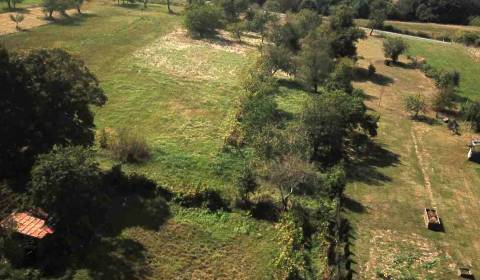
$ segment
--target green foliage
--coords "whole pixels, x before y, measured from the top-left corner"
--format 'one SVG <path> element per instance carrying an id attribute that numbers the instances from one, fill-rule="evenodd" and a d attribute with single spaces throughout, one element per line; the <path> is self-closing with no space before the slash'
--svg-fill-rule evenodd
<path id="1" fill-rule="evenodd" d="M 223 10 L 223 12 L 224 16 L 228 22 L 235 22 L 239 20 L 239 18 L 240 14 L 246 11 L 248 7 L 249 3 L 248 0 L 216 0 L 213 2 Z"/>
<path id="2" fill-rule="evenodd" d="M 24 15 L 22 14 L 17 14 L 19 13 L 12 15 L 11 13 L 10 17 L 11 21 L 13 21 L 16 25 L 16 29 L 19 30 L 19 25 L 24 19 Z"/>
<path id="3" fill-rule="evenodd" d="M 262 10 L 258 8 L 256 9 L 251 9 L 251 13 L 253 13 L 253 14 L 249 20 L 248 18 L 247 24 L 247 28 L 249 31 L 261 33 L 260 34 L 262 37 L 262 43 L 263 41 L 268 29 L 267 26 L 269 23 L 276 22 L 278 21 L 278 17 L 268 11 L 266 11 Z"/>
<path id="4" fill-rule="evenodd" d="M 462 107 L 460 112 L 464 119 L 470 122 L 471 126 L 471 128 L 477 132 L 479 132 L 480 130 L 480 102 L 478 101 L 467 101 Z"/>
<path id="5" fill-rule="evenodd" d="M 434 97 L 432 101 L 432 106 L 437 112 L 442 111 L 449 110 L 455 108 L 455 89 L 451 87 L 447 87 L 443 88 L 439 88 L 439 89 Z"/>
<path id="6" fill-rule="evenodd" d="M 368 69 L 368 76 L 371 77 L 374 75 L 375 75 L 376 71 L 376 67 L 372 64 L 369 64 Z"/>
<path id="7" fill-rule="evenodd" d="M 146 139 L 144 135 L 135 132 L 127 129 L 122 129 L 118 134 L 118 135 L 107 147 L 112 153 L 113 157 L 117 160 L 123 163 L 143 163 L 149 160 L 151 156 L 151 152 Z"/>
<path id="8" fill-rule="evenodd" d="M 331 49 L 335 57 L 355 57 L 357 48 L 356 43 L 361 39 L 365 37 L 365 33 L 360 29 L 354 26 L 353 17 L 353 11 L 350 6 L 340 5 L 334 9 L 330 19 L 330 25 L 323 31 L 326 35 L 331 45 Z"/>
<path id="9" fill-rule="evenodd" d="M 308 142 L 311 148 L 311 158 L 327 166 L 332 166 L 339 162 L 343 157 L 345 141 L 352 132 L 358 129 L 362 129 L 367 134 L 371 136 L 376 136 L 377 123 L 378 119 L 367 114 L 367 109 L 361 97 L 355 96 L 339 91 L 325 92 L 317 96 L 313 96 L 305 103 L 301 118 Z"/>
<path id="10" fill-rule="evenodd" d="M 388 37 L 388 38 L 384 40 L 383 47 L 383 49 L 385 57 L 392 59 L 394 62 L 398 61 L 399 56 L 408 50 L 408 46 L 401 38 L 395 37 Z"/>
<path id="11" fill-rule="evenodd" d="M 313 90 L 314 92 L 318 92 L 318 86 L 324 82 L 328 77 L 332 70 L 333 64 L 332 58 L 330 56 L 330 51 L 328 41 L 320 35 L 316 33 L 312 33 L 302 41 L 302 48 L 296 60 L 297 67 L 296 78 L 303 82 L 309 90 Z"/>
<path id="12" fill-rule="evenodd" d="M 480 27 L 480 16 L 476 16 L 472 17 L 472 18 L 469 23 L 471 26 L 475 26 Z"/>
<path id="13" fill-rule="evenodd" d="M 480 10 L 480 6 L 476 1 L 466 0 L 451 0 L 447 1 L 443 0 L 432 0 L 428 1 L 418 0 L 398 0 L 395 4 L 398 15 L 402 20 L 432 22 L 456 24 L 466 24 L 471 16 L 475 16 L 479 14 Z"/>
<path id="14" fill-rule="evenodd" d="M 29 204 L 33 208 L 38 207 L 47 213 L 54 220 L 58 221 L 55 226 L 55 240 L 61 244 L 67 252 L 82 251 L 92 241 L 96 227 L 103 219 L 104 208 L 107 200 L 102 190 L 102 185 L 100 169 L 93 153 L 79 146 L 63 148 L 55 147 L 50 153 L 39 156 L 31 173 L 31 184 L 28 191 Z"/>
<path id="15" fill-rule="evenodd" d="M 480 47 L 480 33 L 478 32 L 462 32 L 454 38 L 455 41 L 459 43 L 461 43 L 468 46 L 479 47 Z"/>
<path id="16" fill-rule="evenodd" d="M 236 180 L 235 185 L 242 200 L 247 201 L 249 200 L 249 196 L 254 193 L 257 189 L 259 185 L 258 185 L 256 176 L 250 166 L 244 166 Z"/>
<path id="17" fill-rule="evenodd" d="M 330 91 L 339 90 L 344 91 L 348 93 L 352 93 L 354 89 L 351 82 L 353 79 L 354 73 L 355 63 L 352 59 L 348 58 L 341 58 L 343 59 L 338 59 L 334 69 L 330 75 L 326 83 L 325 88 Z"/>
<path id="18" fill-rule="evenodd" d="M 193 37 L 204 37 L 213 35 L 216 31 L 216 29 L 222 27 L 222 14 L 220 9 L 213 5 L 207 4 L 193 4 L 186 9 L 184 21 L 185 26 L 189 32 Z"/>
<path id="19" fill-rule="evenodd" d="M 296 66 L 294 60 L 294 53 L 290 50 L 282 46 L 272 45 L 265 45 L 262 50 L 262 57 L 269 72 L 273 74 L 280 70 L 288 74 L 294 74 L 296 71 Z"/>
<path id="20" fill-rule="evenodd" d="M 226 26 L 226 29 L 232 34 L 234 38 L 241 42 L 241 38 L 243 33 L 247 28 L 246 27 L 246 23 L 242 21 L 237 21 L 231 23 Z"/>
<path id="21" fill-rule="evenodd" d="M 404 106 L 405 110 L 412 113 L 414 118 L 418 117 L 419 112 L 420 113 L 424 113 L 426 109 L 426 103 L 423 97 L 419 94 L 415 95 L 410 95 L 405 98 L 404 102 Z"/>
<path id="22" fill-rule="evenodd" d="M 389 3 L 385 0 L 374 0 L 370 5 L 370 9 L 369 22 L 368 26 L 373 29 L 379 29 L 383 27 L 384 23 L 387 18 L 388 10 L 388 5 Z"/>
<path id="23" fill-rule="evenodd" d="M 6 50 L 0 49 L 0 88 L 0 109 L 3 113 L 0 123 L 0 133 L 4 136 L 0 144 L 0 148 L 3 152 L 0 158 L 0 177 L 21 176 L 21 172 L 29 172 L 35 156 L 49 151 L 54 144 L 90 145 L 94 143 L 94 125 L 91 105 L 101 106 L 106 102 L 106 97 L 96 78 L 82 62 L 61 50 L 35 50 L 23 56 L 12 54 L 8 54 Z"/>
<path id="24" fill-rule="evenodd" d="M 277 271 L 276 279 L 302 279 L 307 266 L 304 254 L 305 254 L 305 250 L 303 242 L 303 235 L 302 228 L 298 226 L 298 225 L 293 214 L 287 212 L 282 215 L 281 222 L 276 225 L 277 233 L 277 241 L 280 249 L 280 253 L 274 261 L 274 263 L 278 270 Z"/>

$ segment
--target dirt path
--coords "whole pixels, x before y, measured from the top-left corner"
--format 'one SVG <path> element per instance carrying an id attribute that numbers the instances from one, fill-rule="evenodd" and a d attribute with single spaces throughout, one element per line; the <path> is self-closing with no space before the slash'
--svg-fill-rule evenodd
<path id="1" fill-rule="evenodd" d="M 41 7 L 34 7 L 21 12 L 24 16 L 24 20 L 20 24 L 19 26 L 21 30 L 28 30 L 33 28 L 51 23 L 52 21 L 46 19 L 45 13 L 43 11 Z M 6 13 L 0 13 L 0 35 L 11 34 L 19 31 L 16 28 L 16 24 L 11 20 L 10 16 L 17 14 L 14 12 L 10 12 Z M 54 13 L 53 16 L 55 18 L 61 18 L 61 15 L 58 13 Z M 75 14 L 75 10 L 70 10 L 66 13 L 70 15 Z"/>
<path id="2" fill-rule="evenodd" d="M 423 176 L 425 189 L 426 192 L 432 207 L 436 207 L 436 204 L 433 196 L 431 180 L 428 174 L 428 162 L 427 164 L 428 159 L 426 159 L 426 153 L 418 143 L 419 143 L 419 141 L 416 135 L 416 133 L 413 128 L 411 132 L 413 142 L 414 144 L 415 153 Z"/>

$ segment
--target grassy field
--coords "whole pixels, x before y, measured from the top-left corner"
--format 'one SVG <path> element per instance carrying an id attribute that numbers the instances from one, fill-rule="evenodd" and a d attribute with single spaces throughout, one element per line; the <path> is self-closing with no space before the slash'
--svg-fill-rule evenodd
<path id="1" fill-rule="evenodd" d="M 371 80 L 355 82 L 355 86 L 364 89 L 369 95 L 369 107 L 381 116 L 379 134 L 376 141 L 383 148 L 372 156 L 372 167 L 366 180 L 352 180 L 347 187 L 347 213 L 354 227 L 353 248 L 355 279 L 376 279 L 378 273 L 391 276 L 395 279 L 455 279 L 457 265 L 472 265 L 474 272 L 480 271 L 480 244 L 477 231 L 480 225 L 476 216 L 480 211 L 479 166 L 466 160 L 467 144 L 472 135 L 463 123 L 462 136 L 453 136 L 444 125 L 434 120 L 434 112 L 428 112 L 426 121 L 413 121 L 402 109 L 402 100 L 406 95 L 420 93 L 429 100 L 435 92 L 434 84 L 419 71 L 405 67 L 388 67 L 383 64 L 381 39 L 371 37 L 360 44 L 359 53 L 363 58 L 359 63 L 365 69 L 371 62 L 377 67 L 377 77 Z M 411 42 L 411 51 L 420 53 L 433 63 L 435 57 L 441 62 L 441 55 L 450 54 L 444 58 L 451 63 L 445 66 L 457 67 L 464 75 L 471 70 L 467 67 L 478 67 L 463 53 L 454 48 L 441 52 L 435 51 L 436 45 L 424 46 L 425 53 L 421 53 L 422 43 Z M 422 215 L 425 207 L 437 207 L 446 232 L 433 232 L 426 229 Z M 462 94 L 474 99 L 476 93 L 462 83 Z M 360 174 L 366 171 L 358 170 Z"/>
<path id="2" fill-rule="evenodd" d="M 36 28 L 30 31 L 0 37 L 0 43 L 11 49 L 22 51 L 37 48 L 62 48 L 85 61 L 86 65 L 96 74 L 109 99 L 104 107 L 95 109 L 97 129 L 127 129 L 145 135 L 153 153 L 152 160 L 143 165 L 125 165 L 125 170 L 144 174 L 158 183 L 176 191 L 201 184 L 232 194 L 232 179 L 243 160 L 240 156 L 222 153 L 223 138 L 229 127 L 229 120 L 235 111 L 240 89 L 238 82 L 239 72 L 255 57 L 254 38 L 247 38 L 243 44 L 226 40 L 194 41 L 188 38 L 182 28 L 181 7 L 173 7 L 177 14 L 169 15 L 164 5 L 152 5 L 145 11 L 138 6 L 118 7 L 109 2 L 90 2 L 86 8 L 89 12 L 83 16 Z M 231 279 L 234 274 L 236 279 L 268 279 L 274 269 L 272 261 L 278 252 L 274 238 L 275 232 L 272 223 L 255 220 L 243 213 L 211 213 L 201 210 L 179 208 L 171 204 L 171 217 L 158 229 L 150 229 L 139 226 L 131 226 L 122 231 L 116 238 L 126 246 L 116 250 L 102 247 L 91 255 L 101 255 L 111 250 L 104 262 L 95 263 L 92 267 L 77 270 L 76 279 L 89 279 L 89 269 L 97 271 L 94 279 Z M 116 163 L 104 152 L 100 159 L 104 167 Z"/>
<path id="3" fill-rule="evenodd" d="M 460 34 L 464 32 L 480 32 L 480 27 L 471 26 L 455 25 L 440 24 L 430 23 L 410 22 L 394 21 L 386 21 L 385 24 L 390 25 L 397 29 L 402 31 L 419 32 L 424 33 L 428 35 L 433 38 L 438 38 L 447 35 L 451 38 L 453 38 Z M 364 27 L 368 26 L 368 19 L 356 19 L 355 21 L 357 25 Z"/>

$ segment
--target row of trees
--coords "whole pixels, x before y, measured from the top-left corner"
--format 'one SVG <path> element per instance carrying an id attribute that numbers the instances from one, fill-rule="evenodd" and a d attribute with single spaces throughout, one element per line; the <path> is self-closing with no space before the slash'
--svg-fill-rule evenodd
<path id="1" fill-rule="evenodd" d="M 53 18 L 53 12 L 58 12 L 62 14 L 62 15 L 66 15 L 66 11 L 70 9 L 76 9 L 79 14 L 81 13 L 81 6 L 83 5 L 84 1 L 85 0 L 43 0 L 42 4 L 43 10 L 47 13 L 49 18 Z"/>
<path id="2" fill-rule="evenodd" d="M 242 171 L 236 182 L 242 200 L 249 201 L 260 185 L 271 187 L 279 201 L 282 213 L 278 228 L 280 256 L 273 261 L 278 267 L 278 277 L 282 279 L 302 279 L 312 271 L 308 267 L 306 244 L 317 235 L 328 235 L 331 223 L 334 219 L 336 206 L 342 196 L 346 180 L 345 163 L 357 156 L 355 151 L 371 137 L 376 136 L 378 118 L 367 113 L 362 91 L 354 90 L 351 83 L 357 40 L 365 35 L 353 25 L 353 12 L 348 6 L 340 6 L 334 12 L 329 22 L 324 24 L 316 11 L 306 10 L 288 14 L 285 24 L 274 21 L 265 36 L 270 43 L 262 47 L 262 55 L 243 79 L 244 94 L 241 99 L 234 123 L 225 143 L 230 149 L 253 150 L 254 156 Z M 298 117 L 293 121 L 288 121 L 283 111 L 279 109 L 276 98 L 279 93 L 279 78 L 275 74 L 281 71 L 287 73 L 297 85 L 301 85 L 308 93 L 308 97 L 301 105 Z M 309 199 L 316 201 L 308 206 L 301 202 Z M 340 279 L 347 276 L 342 272 L 338 272 Z"/>

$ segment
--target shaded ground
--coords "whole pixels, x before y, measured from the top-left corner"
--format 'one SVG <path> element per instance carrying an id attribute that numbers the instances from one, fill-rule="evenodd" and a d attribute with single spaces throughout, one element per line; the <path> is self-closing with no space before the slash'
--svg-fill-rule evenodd
<path id="1" fill-rule="evenodd" d="M 399 66 L 388 67 L 384 65 L 381 39 L 371 37 L 360 43 L 359 54 L 362 58 L 359 63 L 361 67 L 366 68 L 370 62 L 375 65 L 378 74 L 391 79 L 391 84 L 379 83 L 374 80 L 363 80 L 356 82 L 355 86 L 364 89 L 369 96 L 368 106 L 380 115 L 380 127 L 377 142 L 385 149 L 398 156 L 399 162 L 395 164 L 376 165 L 375 171 L 389 180 L 379 180 L 374 184 L 358 180 L 352 182 L 348 185 L 346 195 L 355 202 L 348 212 L 355 231 L 352 250 L 356 264 L 354 279 L 374 279 L 379 271 L 392 276 L 409 276 L 413 279 L 454 279 L 457 264 L 472 264 L 475 272 L 480 270 L 480 242 L 477 231 L 480 227 L 477 217 L 480 213 L 480 189 L 473 187 L 479 185 L 478 171 L 480 167 L 473 163 L 466 161 L 467 144 L 472 135 L 462 123 L 462 136 L 453 136 L 441 122 L 426 122 L 414 121 L 404 112 L 402 100 L 406 95 L 420 93 L 429 101 L 435 92 L 434 84 L 419 71 Z M 445 227 L 445 233 L 427 231 L 422 216 L 425 207 L 430 207 L 436 205 Z M 429 110 L 427 115 L 428 119 L 434 120 L 435 114 Z"/>

